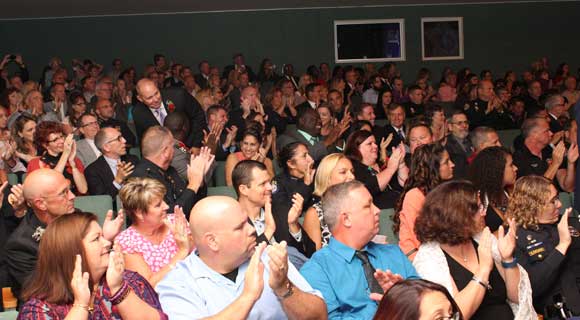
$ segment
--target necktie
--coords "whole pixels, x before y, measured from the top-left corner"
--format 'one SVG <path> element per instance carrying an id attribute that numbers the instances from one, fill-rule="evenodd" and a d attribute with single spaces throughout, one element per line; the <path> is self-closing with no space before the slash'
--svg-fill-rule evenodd
<path id="1" fill-rule="evenodd" d="M 405 138 L 404 134 L 402 129 L 397 129 L 397 132 L 400 137 L 400 138 L 404 140 Z"/>
<path id="2" fill-rule="evenodd" d="M 370 262 L 368 258 L 367 252 L 363 251 L 355 251 L 355 256 L 361 260 L 364 272 L 368 285 L 368 287 L 371 293 L 377 293 L 382 294 L 385 293 L 374 276 L 375 269 Z"/>
<path id="3" fill-rule="evenodd" d="M 164 118 L 165 118 L 160 108 L 155 110 L 156 116 L 158 120 L 163 127 L 164 124 Z"/>

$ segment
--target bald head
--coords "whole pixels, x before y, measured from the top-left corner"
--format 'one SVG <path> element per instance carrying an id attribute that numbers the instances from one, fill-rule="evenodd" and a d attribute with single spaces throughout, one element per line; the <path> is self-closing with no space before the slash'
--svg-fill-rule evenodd
<path id="1" fill-rule="evenodd" d="M 145 78 L 140 80 L 139 80 L 136 86 L 137 94 L 137 99 L 148 107 L 150 108 L 157 109 L 161 107 L 161 95 L 158 89 L 156 83 L 149 79 Z"/>
<path id="2" fill-rule="evenodd" d="M 206 232 L 213 232 L 217 230 L 222 226 L 224 221 L 228 219 L 229 216 L 236 213 L 241 213 L 241 207 L 237 201 L 230 197 L 224 196 L 210 196 L 199 201 L 192 209 L 190 217 L 190 226 L 196 244 Z"/>
<path id="3" fill-rule="evenodd" d="M 38 169 L 28 174 L 24 182 L 23 186 L 23 190 L 24 196 L 27 201 L 40 197 L 49 193 L 53 189 L 55 185 L 61 182 L 66 179 L 61 173 L 55 170 L 49 169 Z"/>

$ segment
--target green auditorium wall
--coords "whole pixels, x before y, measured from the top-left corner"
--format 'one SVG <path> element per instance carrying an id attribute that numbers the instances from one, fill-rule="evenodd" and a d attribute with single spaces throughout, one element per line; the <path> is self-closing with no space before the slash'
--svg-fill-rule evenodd
<path id="1" fill-rule="evenodd" d="M 577 32 L 580 19 L 580 2 L 544 2 L 531 3 L 363 7 L 354 8 L 303 9 L 242 12 L 223 12 L 158 15 L 63 18 L 32 20 L 0 20 L 0 53 L 21 53 L 25 57 L 34 78 L 38 78 L 40 71 L 50 56 L 60 56 L 69 64 L 73 57 L 89 57 L 108 66 L 113 57 L 121 57 L 126 65 L 131 62 L 140 70 L 146 63 L 150 63 L 154 53 L 164 53 L 169 59 L 191 65 L 197 73 L 196 63 L 202 59 L 209 59 L 211 63 L 222 67 L 230 63 L 232 52 L 245 53 L 247 63 L 256 71 L 262 58 L 269 56 L 280 69 L 283 63 L 293 63 L 299 73 L 308 65 L 329 62 L 334 66 L 334 39 L 333 21 L 343 19 L 374 19 L 405 18 L 406 61 L 397 63 L 406 79 L 411 80 L 420 66 L 430 67 L 436 78 L 444 65 L 456 70 L 467 65 L 479 72 L 482 68 L 490 68 L 497 76 L 509 68 L 521 72 L 533 60 L 543 56 L 549 57 L 553 68 L 560 61 L 567 61 L 576 71 L 580 48 Z M 465 60 L 421 62 L 420 17 L 446 17 L 460 16 L 464 17 Z"/>

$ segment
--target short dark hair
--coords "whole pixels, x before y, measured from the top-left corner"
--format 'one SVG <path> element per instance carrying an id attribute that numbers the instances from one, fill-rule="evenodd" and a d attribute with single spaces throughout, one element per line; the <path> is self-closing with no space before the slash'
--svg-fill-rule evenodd
<path id="1" fill-rule="evenodd" d="M 315 91 L 315 88 L 319 85 L 316 83 L 312 83 L 308 84 L 305 88 L 305 93 L 307 97 L 310 93 L 311 93 Z"/>
<path id="2" fill-rule="evenodd" d="M 443 244 L 456 245 L 464 243 L 468 241 L 479 231 L 474 223 L 474 215 L 478 213 L 479 208 L 478 203 L 478 190 L 471 182 L 464 180 L 459 180 L 442 183 L 438 186 L 428 193 L 420 213 L 417 218 L 414 229 L 418 239 L 422 243 L 433 241 Z"/>
<path id="3" fill-rule="evenodd" d="M 232 172 L 232 183 L 235 191 L 238 197 L 240 196 L 239 187 L 243 185 L 249 186 L 253 180 L 253 170 L 256 168 L 263 171 L 267 171 L 267 167 L 262 163 L 258 161 L 252 160 L 244 160 L 237 163 L 234 168 Z"/>
<path id="4" fill-rule="evenodd" d="M 408 88 L 408 92 L 409 94 L 413 92 L 414 91 L 419 90 L 423 90 L 422 88 L 417 85 L 413 85 Z"/>
<path id="5" fill-rule="evenodd" d="M 287 162 L 291 160 L 296 154 L 296 150 L 297 150 L 299 146 L 303 146 L 307 148 L 309 147 L 305 144 L 301 142 L 295 141 L 285 146 L 279 151 L 278 158 L 278 162 L 280 167 L 288 174 L 289 170 Z"/>
<path id="6" fill-rule="evenodd" d="M 161 59 L 161 58 L 165 58 L 166 57 L 162 54 L 157 53 L 157 54 L 154 55 L 153 59 L 154 63 L 155 63 Z"/>

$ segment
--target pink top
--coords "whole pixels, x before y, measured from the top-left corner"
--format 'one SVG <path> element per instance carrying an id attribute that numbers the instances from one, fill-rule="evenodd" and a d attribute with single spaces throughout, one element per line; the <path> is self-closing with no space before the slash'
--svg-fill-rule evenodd
<path id="1" fill-rule="evenodd" d="M 406 193 L 403 201 L 402 208 L 400 212 L 399 246 L 404 253 L 407 254 L 414 249 L 419 249 L 420 244 L 414 231 L 415 221 L 423 206 L 425 201 L 425 195 L 417 188 L 413 188 Z M 416 252 L 415 252 L 408 257 L 411 259 L 413 258 Z"/>
<path id="2" fill-rule="evenodd" d="M 153 273 L 158 271 L 170 262 L 171 258 L 177 253 L 178 248 L 172 233 L 170 229 L 161 243 L 157 245 L 152 243 L 142 235 L 132 226 L 131 226 L 119 234 L 116 238 L 116 240 L 121 247 L 123 253 L 130 254 L 141 254 L 143 258 Z M 174 223 L 175 218 L 173 214 L 168 214 L 168 218 L 171 223 Z"/>
<path id="3" fill-rule="evenodd" d="M 249 159 L 244 156 L 243 152 L 239 151 L 237 152 L 234 153 L 234 154 L 237 158 L 239 161 L 243 161 Z"/>

